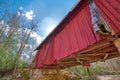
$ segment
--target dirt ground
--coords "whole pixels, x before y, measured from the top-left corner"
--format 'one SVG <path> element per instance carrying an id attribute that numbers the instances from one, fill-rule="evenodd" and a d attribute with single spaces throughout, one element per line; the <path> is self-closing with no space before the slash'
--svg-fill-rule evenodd
<path id="1" fill-rule="evenodd" d="M 102 76 L 98 76 L 97 79 L 100 80 L 120 80 L 120 75 L 104 75 Z"/>

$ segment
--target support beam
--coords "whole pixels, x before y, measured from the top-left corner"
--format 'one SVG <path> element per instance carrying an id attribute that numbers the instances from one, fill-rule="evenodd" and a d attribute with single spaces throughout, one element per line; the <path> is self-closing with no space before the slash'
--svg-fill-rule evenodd
<path id="1" fill-rule="evenodd" d="M 80 55 L 84 57 L 87 56 L 85 57 L 89 56 L 87 57 L 93 56 L 93 57 L 102 55 L 109 54 L 119 54 L 119 52 L 109 52 L 111 53 L 105 52 L 107 53 L 103 52 L 95 52 L 97 53 L 86 54 L 82 54 Z"/>
<path id="2" fill-rule="evenodd" d="M 83 64 L 84 63 L 80 61 L 79 57 L 77 57 L 77 62 L 79 62 L 82 66 Z"/>
<path id="3" fill-rule="evenodd" d="M 110 54 L 106 54 L 105 53 L 104 60 L 106 60 L 109 55 Z"/>
<path id="4" fill-rule="evenodd" d="M 99 42 L 95 44 L 94 44 L 91 46 L 90 46 L 87 48 L 77 53 L 78 54 L 86 53 L 90 52 L 94 50 L 97 50 L 106 46 L 109 46 L 111 43 L 105 40 L 103 40 Z"/>
<path id="5" fill-rule="evenodd" d="M 117 48 L 120 53 L 120 38 L 117 39 L 113 41 L 113 42 Z"/>

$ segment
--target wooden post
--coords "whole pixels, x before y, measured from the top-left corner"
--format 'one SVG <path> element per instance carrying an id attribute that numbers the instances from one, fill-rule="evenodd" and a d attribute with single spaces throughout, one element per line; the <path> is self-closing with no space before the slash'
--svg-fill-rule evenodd
<path id="1" fill-rule="evenodd" d="M 117 38 L 117 39 L 113 41 L 113 42 L 117 48 L 120 53 L 120 38 Z"/>
<path id="2" fill-rule="evenodd" d="M 84 63 L 80 61 L 79 57 L 77 57 L 77 62 L 79 62 L 82 66 L 83 64 Z"/>
<path id="3" fill-rule="evenodd" d="M 110 54 L 105 54 L 104 58 L 104 62 L 106 60 L 109 55 Z"/>

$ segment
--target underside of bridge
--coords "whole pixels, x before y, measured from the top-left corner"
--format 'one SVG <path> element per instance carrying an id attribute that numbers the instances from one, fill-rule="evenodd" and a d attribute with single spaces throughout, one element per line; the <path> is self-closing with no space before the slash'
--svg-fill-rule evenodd
<path id="1" fill-rule="evenodd" d="M 118 38 L 116 38 L 109 36 L 104 40 L 101 40 L 101 41 L 90 46 L 86 49 L 83 50 L 72 55 L 64 58 L 58 61 L 54 64 L 48 65 L 46 65 L 40 68 L 49 69 L 62 69 L 75 66 L 80 65 L 86 66 L 90 66 L 89 63 L 97 62 L 98 61 L 102 61 L 102 62 L 108 59 L 117 58 L 115 57 L 120 57 L 120 51 L 119 53 L 120 45 L 120 39 Z"/>

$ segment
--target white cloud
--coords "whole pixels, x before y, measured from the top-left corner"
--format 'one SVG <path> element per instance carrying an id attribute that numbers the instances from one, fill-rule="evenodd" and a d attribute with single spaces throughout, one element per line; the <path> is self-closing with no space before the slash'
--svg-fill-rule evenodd
<path id="1" fill-rule="evenodd" d="M 24 10 L 22 6 L 19 7 L 20 11 L 17 12 L 18 16 L 25 16 L 27 19 L 32 20 L 34 16 L 35 18 L 35 15 L 33 15 L 33 10 L 27 11 Z"/>
<path id="2" fill-rule="evenodd" d="M 39 44 L 42 42 L 42 37 L 35 32 L 32 32 L 30 36 L 35 38 L 38 45 Z"/>
<path id="3" fill-rule="evenodd" d="M 42 36 L 38 35 L 36 32 L 29 30 L 31 29 L 25 28 L 24 32 L 28 34 L 30 33 L 28 32 L 31 32 L 30 37 L 35 38 L 38 45 L 39 44 L 41 43 L 43 39 Z M 22 29 L 19 29 L 20 32 Z"/>
<path id="4" fill-rule="evenodd" d="M 52 25 L 51 25 L 47 28 L 46 33 L 48 34 L 53 31 L 53 29 L 57 26 L 54 24 Z"/>
<path id="5" fill-rule="evenodd" d="M 36 38 L 36 43 L 39 44 L 41 43 L 43 39 L 42 36 L 38 35 L 36 32 L 29 30 L 31 29 L 25 28 L 24 32 L 28 34 L 30 33 L 28 32 L 31 32 L 30 37 L 34 38 L 35 40 Z M 24 30 L 21 28 L 17 30 L 19 31 L 17 32 L 20 32 Z"/>
<path id="6" fill-rule="evenodd" d="M 40 26 L 45 29 L 43 29 L 45 34 L 46 35 L 47 35 L 55 28 L 58 23 L 58 20 L 50 17 L 46 17 L 41 21 L 40 25 L 41 24 Z"/>
<path id="7" fill-rule="evenodd" d="M 17 12 L 17 15 L 20 16 L 22 14 L 19 12 Z"/>
<path id="8" fill-rule="evenodd" d="M 20 6 L 19 9 L 22 10 L 23 8 L 24 7 Z"/>
<path id="9" fill-rule="evenodd" d="M 32 20 L 34 15 L 33 16 L 33 11 L 31 10 L 27 12 L 26 11 L 25 16 L 28 18 L 26 19 Z"/>

